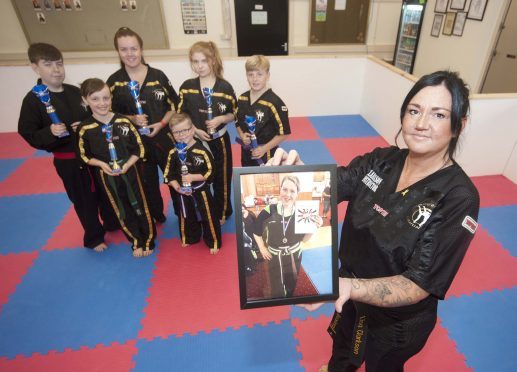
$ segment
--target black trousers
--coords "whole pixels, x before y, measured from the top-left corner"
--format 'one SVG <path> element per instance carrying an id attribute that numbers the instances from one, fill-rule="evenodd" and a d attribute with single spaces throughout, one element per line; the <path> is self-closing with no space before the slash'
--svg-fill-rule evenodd
<path id="1" fill-rule="evenodd" d="M 271 298 L 286 297 L 291 297 L 295 290 L 302 259 L 301 250 L 292 254 L 284 255 L 272 255 L 272 259 L 268 263 L 268 270 L 270 279 L 271 293 Z"/>
<path id="2" fill-rule="evenodd" d="M 222 243 L 221 238 L 221 229 L 219 220 L 214 212 L 214 201 L 208 185 L 194 191 L 192 195 L 188 196 L 178 194 L 179 204 L 181 211 L 179 215 L 179 223 L 180 237 L 183 244 L 194 244 L 200 241 L 201 237 L 207 246 L 211 249 L 219 249 Z"/>
<path id="3" fill-rule="evenodd" d="M 430 301 L 429 306 L 414 314 L 405 314 L 401 317 L 390 315 L 390 309 L 376 308 L 372 306 L 367 306 L 366 317 L 367 329 L 365 349 L 363 357 L 367 372 L 403 372 L 405 362 L 423 348 L 436 322 L 436 301 Z M 343 306 L 342 317 L 337 328 L 337 333 L 333 340 L 332 356 L 329 362 L 328 371 L 333 372 L 354 371 L 358 368 L 351 362 L 351 352 L 355 342 L 354 328 L 357 312 L 355 302 L 350 300 Z"/>
<path id="4" fill-rule="evenodd" d="M 150 212 L 145 193 L 142 180 L 137 169 L 134 166 L 129 169 L 125 175 L 115 176 L 106 175 L 100 168 L 96 168 L 96 173 L 103 190 L 109 199 L 114 212 L 117 216 L 122 230 L 131 244 L 134 251 L 137 248 L 141 248 L 145 251 L 154 249 L 155 244 L 156 230 L 154 222 Z"/>
<path id="5" fill-rule="evenodd" d="M 241 147 L 241 164 L 243 167 L 254 166 L 260 166 L 259 162 L 257 162 L 257 160 L 252 158 L 250 149 L 249 151 Z M 261 158 L 263 163 L 265 163 L 274 156 L 276 149 L 278 149 L 278 146 L 273 148 L 264 154 L 265 155 Z"/>
<path id="6" fill-rule="evenodd" d="M 110 216 L 114 216 L 108 211 L 108 206 L 101 203 L 95 185 L 87 167 L 82 165 L 77 159 L 60 159 L 54 158 L 53 163 L 59 176 L 62 181 L 68 197 L 72 204 L 84 230 L 83 243 L 85 247 L 91 248 L 95 247 L 104 241 L 104 230 L 99 220 L 99 209 Z"/>
<path id="7" fill-rule="evenodd" d="M 218 219 L 225 220 L 229 218 L 233 212 L 231 201 L 231 196 L 232 162 L 232 154 L 230 137 L 227 131 L 223 136 L 208 142 L 209 147 L 214 159 L 214 178 L 212 183 L 215 206 L 215 214 Z"/>

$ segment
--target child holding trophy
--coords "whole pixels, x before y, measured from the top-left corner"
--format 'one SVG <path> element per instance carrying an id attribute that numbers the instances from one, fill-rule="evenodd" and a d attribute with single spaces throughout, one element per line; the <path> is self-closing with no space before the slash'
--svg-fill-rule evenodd
<path id="1" fill-rule="evenodd" d="M 231 196 L 232 158 L 230 137 L 227 131 L 226 124 L 233 121 L 236 108 L 236 97 L 232 86 L 223 77 L 223 68 L 218 49 L 214 43 L 200 41 L 192 45 L 189 54 L 192 70 L 199 76 L 195 78 L 186 80 L 180 88 L 179 96 L 180 100 L 177 111 L 186 113 L 191 117 L 195 127 L 195 135 L 200 139 L 207 142 L 215 160 L 213 187 L 215 201 L 216 215 L 222 224 L 232 213 Z"/>
<path id="2" fill-rule="evenodd" d="M 97 192 L 91 186 L 91 178 L 87 168 L 77 159 L 75 151 L 75 129 L 80 122 L 89 116 L 88 110 L 81 106 L 81 96 L 78 88 L 64 83 L 65 73 L 62 54 L 57 48 L 52 45 L 44 43 L 36 43 L 29 46 L 28 53 L 32 68 L 39 77 L 37 85 L 23 99 L 18 126 L 18 132 L 32 147 L 50 152 L 54 155 L 53 163 L 84 230 L 83 241 L 84 246 L 100 252 L 108 248 L 104 242 L 104 229 L 99 220 L 99 206 L 107 229 L 117 229 L 115 216 L 110 219 L 116 226 L 109 226 L 110 218 L 106 216 L 105 209 L 99 200 Z"/>
<path id="3" fill-rule="evenodd" d="M 210 183 L 214 176 L 214 160 L 211 154 L 200 141 L 194 140 L 195 127 L 187 114 L 174 114 L 170 122 L 170 128 L 176 142 L 176 148 L 169 152 L 166 169 L 164 173 L 164 179 L 178 194 L 178 202 L 181 212 L 179 216 L 179 227 L 182 246 L 186 246 L 199 242 L 201 235 L 205 243 L 210 249 L 210 254 L 216 254 L 221 246 L 221 232 L 219 220 L 214 212 L 214 200 L 210 188 Z"/>
<path id="4" fill-rule="evenodd" d="M 255 55 L 248 58 L 245 64 L 246 74 L 250 90 L 242 94 L 238 99 L 237 122 L 236 128 L 240 138 L 236 140 L 242 144 L 241 157 L 241 166 L 254 166 L 261 165 L 269 160 L 273 155 L 279 144 L 287 138 L 290 133 L 290 128 L 288 116 L 288 110 L 284 103 L 267 85 L 270 75 L 270 62 L 264 55 Z"/>
<path id="5" fill-rule="evenodd" d="M 111 96 L 108 86 L 101 79 L 94 78 L 85 80 L 81 86 L 81 93 L 84 103 L 88 105 L 93 113 L 91 117 L 81 123 L 78 129 L 78 150 L 82 161 L 89 165 L 98 168 L 94 173 L 111 203 L 112 208 L 119 220 L 122 230 L 132 245 L 133 257 L 149 256 L 153 252 L 156 233 L 155 225 L 149 210 L 141 176 L 138 169 L 134 165 L 138 160 L 143 158 L 145 153 L 144 147 L 138 131 L 128 118 L 110 111 L 111 105 Z"/>
<path id="6" fill-rule="evenodd" d="M 165 221 L 164 206 L 159 187 L 159 179 L 157 165 L 164 170 L 166 156 L 174 146 L 168 127 L 168 122 L 178 101 L 178 96 L 171 83 L 163 72 L 146 64 L 143 57 L 143 40 L 136 32 L 127 27 L 121 27 L 114 36 L 114 44 L 120 59 L 121 68 L 108 78 L 107 83 L 111 90 L 113 102 L 113 110 L 129 117 L 133 123 L 137 125 L 146 149 L 146 160 L 143 164 L 143 175 L 152 215 L 156 222 L 161 223 Z"/>

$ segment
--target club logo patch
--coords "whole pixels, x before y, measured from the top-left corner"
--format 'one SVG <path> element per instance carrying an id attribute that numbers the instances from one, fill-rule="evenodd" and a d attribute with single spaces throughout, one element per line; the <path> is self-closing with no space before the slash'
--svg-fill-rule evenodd
<path id="1" fill-rule="evenodd" d="M 165 92 L 163 90 L 159 89 L 155 89 L 153 92 L 155 99 L 159 101 L 163 100 L 165 96 Z"/>
<path id="2" fill-rule="evenodd" d="M 471 217 L 467 215 L 463 220 L 462 222 L 462 226 L 466 229 L 473 234 L 474 234 L 477 229 L 478 225 L 478 223 Z"/>
<path id="3" fill-rule="evenodd" d="M 225 113 L 227 109 L 227 108 L 226 104 L 225 104 L 221 102 L 219 102 L 218 105 L 219 110 L 221 113 Z"/>
<path id="4" fill-rule="evenodd" d="M 204 163 L 204 159 L 201 157 L 195 156 L 194 158 L 193 156 L 193 161 L 195 166 L 198 166 Z"/>
<path id="5" fill-rule="evenodd" d="M 431 215 L 434 208 L 435 208 L 435 203 L 421 203 L 414 207 L 412 209 L 410 213 L 407 218 L 408 223 L 414 228 L 419 229 L 425 224 Z"/>
<path id="6" fill-rule="evenodd" d="M 261 123 L 263 120 L 264 116 L 264 112 L 259 110 L 257 110 L 256 113 L 256 117 L 258 122 Z"/>
<path id="7" fill-rule="evenodd" d="M 121 131 L 123 136 L 128 136 L 129 131 L 129 127 L 126 125 L 121 125 L 120 128 Z"/>

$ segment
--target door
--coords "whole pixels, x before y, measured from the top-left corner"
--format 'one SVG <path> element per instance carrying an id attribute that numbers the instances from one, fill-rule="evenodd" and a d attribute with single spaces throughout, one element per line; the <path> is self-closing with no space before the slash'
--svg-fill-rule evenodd
<path id="1" fill-rule="evenodd" d="M 247 0 L 235 0 L 235 10 L 238 56 L 250 56 L 255 54 L 272 55 L 288 55 L 288 0 L 263 0 L 259 1 Z"/>
<path id="2" fill-rule="evenodd" d="M 517 44 L 515 36 L 517 35 L 517 0 L 512 0 L 507 13 L 492 59 L 490 63 L 483 87 L 481 93 L 517 93 Z"/>

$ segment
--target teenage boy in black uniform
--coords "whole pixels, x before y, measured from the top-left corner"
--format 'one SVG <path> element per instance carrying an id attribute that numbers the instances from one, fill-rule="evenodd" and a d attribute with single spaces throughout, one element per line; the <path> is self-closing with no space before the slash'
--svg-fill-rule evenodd
<path id="1" fill-rule="evenodd" d="M 250 145 L 251 141 L 251 134 L 245 119 L 246 116 L 253 116 L 256 120 L 255 124 L 256 126 L 255 134 L 257 138 L 258 146 L 256 149 L 247 149 L 243 147 L 241 150 L 241 162 L 242 166 L 255 166 L 260 165 L 256 159 L 260 159 L 265 163 L 272 157 L 279 144 L 285 140 L 291 132 L 288 117 L 288 110 L 284 103 L 267 85 L 270 75 L 269 69 L 270 65 L 269 60 L 264 55 L 254 55 L 247 59 L 245 66 L 247 79 L 251 89 L 238 97 L 237 112 L 237 131 L 242 141 L 245 145 Z"/>
<path id="2" fill-rule="evenodd" d="M 65 71 L 61 52 L 52 45 L 44 43 L 35 43 L 28 48 L 28 55 L 32 69 L 39 75 L 38 84 L 46 85 L 50 93 L 50 99 L 58 117 L 64 122 L 59 124 L 52 123 L 45 106 L 32 92 L 27 93 L 22 104 L 18 126 L 18 132 L 32 147 L 50 152 L 54 155 L 53 163 L 78 216 L 84 231 L 83 242 L 84 246 L 100 252 L 107 248 L 104 242 L 104 230 L 99 220 L 99 199 L 87 167 L 83 165 L 76 157 L 75 148 L 76 135 L 75 131 L 78 124 L 90 115 L 82 103 L 80 92 L 77 87 L 63 83 L 65 78 Z M 101 203 L 101 212 L 108 230 L 114 230 L 118 228 L 115 217 L 107 211 L 109 207 L 103 208 Z M 62 136 L 67 130 L 70 135 Z"/>
<path id="3" fill-rule="evenodd" d="M 198 243 L 202 235 L 204 242 L 210 249 L 210 254 L 216 254 L 221 246 L 221 232 L 219 220 L 215 213 L 213 196 L 209 187 L 214 175 L 214 162 L 211 154 L 202 143 L 194 139 L 194 125 L 187 114 L 174 114 L 170 122 L 170 127 L 176 142 L 186 144 L 187 148 L 185 164 L 188 169 L 188 174 L 182 174 L 181 168 L 182 164 L 177 149 L 171 150 L 168 157 L 166 169 L 164 173 L 164 179 L 178 194 L 180 210 L 179 221 L 179 227 L 182 246 Z M 181 185 L 190 184 L 193 191 L 187 192 L 181 190 Z"/>
<path id="4" fill-rule="evenodd" d="M 153 219 L 148 206 L 141 176 L 137 167 L 133 166 L 138 160 L 143 158 L 145 153 L 144 147 L 138 132 L 128 118 L 110 111 L 111 103 L 111 95 L 108 87 L 102 80 L 94 78 L 85 80 L 81 86 L 81 94 L 85 103 L 89 106 L 92 111 L 93 115 L 81 123 L 78 129 L 78 149 L 81 159 L 87 164 L 96 168 L 94 173 L 111 203 L 112 208 L 119 220 L 122 230 L 132 245 L 133 257 L 147 256 L 153 253 L 156 231 Z"/>

